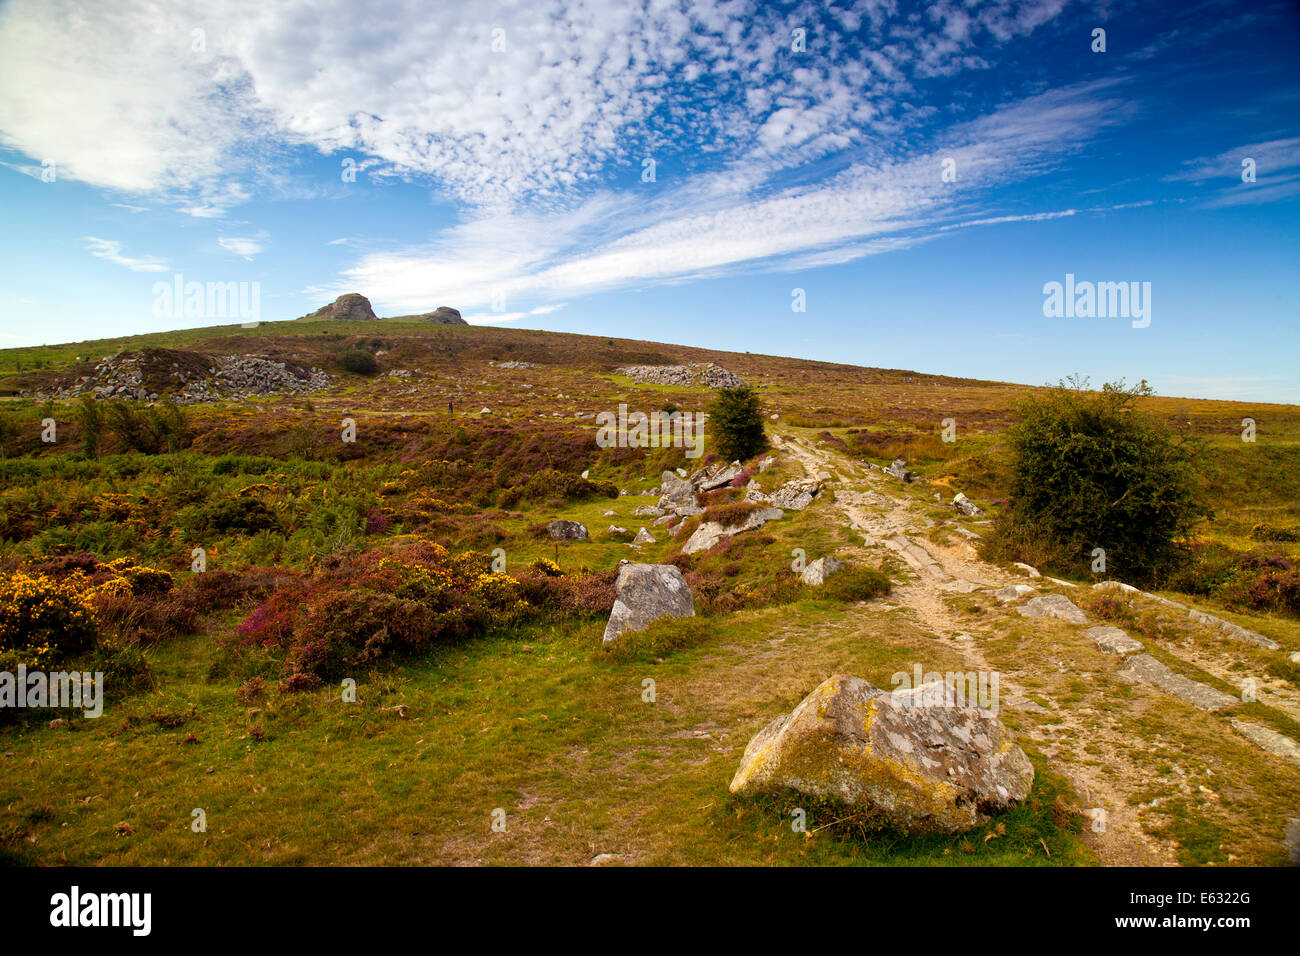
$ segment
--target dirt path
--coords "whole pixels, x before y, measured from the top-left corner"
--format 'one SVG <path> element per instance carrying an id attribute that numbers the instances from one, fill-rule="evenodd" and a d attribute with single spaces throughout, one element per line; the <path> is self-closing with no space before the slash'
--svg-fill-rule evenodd
<path id="1" fill-rule="evenodd" d="M 1096 657 L 1089 639 L 1074 634 L 1083 627 L 1052 620 L 1031 621 L 1014 614 L 1012 602 L 1001 604 L 991 592 L 1012 583 L 1031 583 L 1043 593 L 1061 592 L 1077 602 L 1090 594 L 1047 579 L 1030 579 L 980 560 L 969 537 L 938 543 L 931 534 L 936 522 L 922 514 L 923 501 L 910 494 L 898 480 L 877 469 L 852 465 L 834 452 L 791 437 L 778 442 L 776 450 L 800 462 L 809 475 L 829 482 L 833 506 L 847 525 L 860 535 L 868 551 L 898 559 L 911 572 L 892 591 L 891 602 L 909 611 L 918 624 L 960 652 L 968 667 L 1001 674 L 1001 705 L 1014 710 L 1020 728 L 1048 758 L 1052 769 L 1070 779 L 1093 823 L 1085 837 L 1106 865 L 1174 865 L 1178 862 L 1177 842 L 1156 834 L 1146 811 L 1167 800 L 1199 796 L 1191 784 L 1200 769 L 1195 759 L 1159 774 L 1136 728 L 1150 707 L 1149 687 L 1119 703 L 1109 694 L 1080 692 L 1080 679 L 1095 676 L 1077 671 L 1080 656 Z M 968 595 L 994 599 L 995 612 L 974 620 L 955 605 Z M 1030 648 L 1009 653 L 1005 646 L 1009 629 L 1027 626 L 1037 629 Z M 1207 671 L 1227 673 L 1220 659 Z M 1233 735 L 1226 721 L 1220 721 L 1224 735 Z M 1183 648 L 1181 656 L 1203 658 Z M 1123 660 L 1112 659 L 1117 672 Z"/>

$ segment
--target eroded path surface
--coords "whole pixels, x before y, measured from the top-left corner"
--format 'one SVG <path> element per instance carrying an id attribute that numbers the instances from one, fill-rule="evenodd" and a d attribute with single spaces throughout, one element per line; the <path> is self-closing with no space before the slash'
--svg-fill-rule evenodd
<path id="1" fill-rule="evenodd" d="M 1020 613 L 1033 598 L 1060 593 L 1085 609 L 1099 594 L 1093 589 L 981 561 L 974 546 L 980 532 L 953 516 L 941 524 L 933 516 L 934 488 L 912 485 L 801 438 L 777 439 L 776 451 L 798 461 L 811 477 L 823 479 L 834 518 L 860 535 L 865 556 L 902 577 L 884 606 L 863 606 L 862 615 L 901 610 L 948 648 L 957 650 L 969 669 L 1000 673 L 1000 716 L 1071 781 L 1092 824 L 1085 836 L 1103 862 L 1112 865 L 1175 865 L 1189 819 L 1220 832 L 1226 861 L 1271 859 L 1276 862 L 1300 786 L 1300 744 L 1276 728 L 1297 715 L 1297 694 L 1289 682 L 1270 678 L 1264 670 L 1270 651 L 1233 642 L 1185 608 L 1139 592 L 1124 593 L 1137 610 L 1162 612 L 1152 630 L 1130 634 L 1136 653 L 1108 653 L 1085 631 L 1110 623 L 1085 614 L 1086 624 Z M 1017 597 L 995 593 L 1015 583 L 1035 589 Z M 1270 724 L 1271 714 L 1286 716 Z"/>

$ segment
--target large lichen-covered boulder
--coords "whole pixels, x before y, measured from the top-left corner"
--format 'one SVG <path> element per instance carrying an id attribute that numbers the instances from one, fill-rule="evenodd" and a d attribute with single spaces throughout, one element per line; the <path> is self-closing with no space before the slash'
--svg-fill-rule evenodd
<path id="1" fill-rule="evenodd" d="M 909 833 L 955 833 L 969 830 L 1027 797 L 1035 770 L 1022 750 L 1013 743 L 1003 725 L 987 712 L 972 706 L 935 706 L 931 684 L 905 691 L 884 691 L 855 676 L 836 674 L 824 681 L 789 714 L 772 721 L 750 741 L 729 789 L 735 794 L 788 793 L 828 801 L 865 815 L 871 823 Z"/>
<path id="2" fill-rule="evenodd" d="M 624 633 L 643 630 L 661 617 L 694 617 L 693 594 L 678 568 L 673 565 L 630 563 L 620 567 L 616 582 L 617 596 L 602 640 L 606 645 Z"/>

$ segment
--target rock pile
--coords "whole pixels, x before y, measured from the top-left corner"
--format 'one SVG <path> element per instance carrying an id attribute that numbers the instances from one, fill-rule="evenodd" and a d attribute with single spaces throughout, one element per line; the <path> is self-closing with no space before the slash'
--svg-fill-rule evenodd
<path id="1" fill-rule="evenodd" d="M 256 355 L 231 355 L 221 358 L 191 355 L 200 365 L 197 371 L 192 363 L 188 368 L 174 362 L 167 368 L 152 367 L 150 375 L 152 385 L 147 387 L 142 353 L 129 353 L 105 359 L 96 364 L 90 375 L 84 375 L 54 393 L 59 399 L 71 399 L 87 393 L 97 398 L 126 398 L 144 401 L 157 401 L 160 397 L 159 389 L 176 404 L 190 404 L 241 397 L 278 394 L 302 394 L 318 391 L 331 385 L 330 375 L 320 369 L 299 367 Z"/>
<path id="2" fill-rule="evenodd" d="M 693 388 L 701 386 L 708 389 L 735 388 L 744 384 L 743 380 L 729 370 L 710 362 L 689 365 L 633 366 L 617 368 L 614 373 L 628 376 L 639 384 L 655 384 Z"/>

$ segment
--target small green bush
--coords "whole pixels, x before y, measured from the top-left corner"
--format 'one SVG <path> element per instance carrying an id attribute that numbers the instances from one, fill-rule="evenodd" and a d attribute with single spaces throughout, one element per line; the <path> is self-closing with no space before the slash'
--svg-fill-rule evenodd
<path id="1" fill-rule="evenodd" d="M 998 521 L 988 551 L 996 556 L 1028 561 L 1026 543 L 1014 540 L 1031 532 L 1041 551 L 1061 553 L 1061 570 L 1088 574 L 1093 548 L 1105 549 L 1109 572 L 1146 584 L 1169 574 L 1188 559 L 1183 543 L 1196 523 L 1211 513 L 1203 501 L 1195 465 L 1202 445 L 1136 409 L 1137 398 L 1151 394 L 1146 384 L 1127 390 L 1122 382 L 1104 385 L 1101 392 L 1087 391 L 1087 381 L 1075 378 L 1023 401 L 1019 407 L 1020 421 L 1007 432 L 1013 471 L 1011 505 Z"/>
<path id="2" fill-rule="evenodd" d="M 336 360 L 340 367 L 349 372 L 361 375 L 373 375 L 378 371 L 379 365 L 374 355 L 368 351 L 360 349 L 348 349 L 339 353 Z"/>
<path id="3" fill-rule="evenodd" d="M 855 565 L 841 570 L 827 577 L 820 590 L 827 597 L 846 602 L 866 601 L 887 595 L 891 590 L 891 582 L 885 574 L 873 568 Z"/>
<path id="4" fill-rule="evenodd" d="M 703 644 L 713 636 L 714 630 L 712 623 L 707 618 L 693 617 L 664 617 L 654 622 L 642 631 L 621 634 L 609 644 L 602 647 L 602 651 L 609 659 L 624 663 L 637 662 L 650 662 L 666 657 L 672 653 Z"/>

